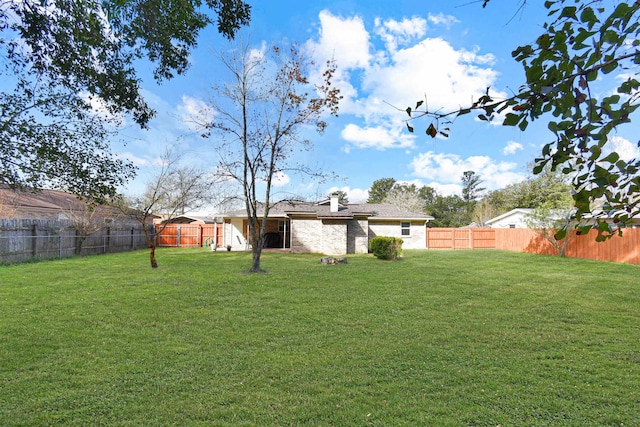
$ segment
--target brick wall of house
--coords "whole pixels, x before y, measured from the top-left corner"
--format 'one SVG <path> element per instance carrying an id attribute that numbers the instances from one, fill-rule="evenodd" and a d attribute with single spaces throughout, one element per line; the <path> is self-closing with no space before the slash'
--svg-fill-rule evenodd
<path id="1" fill-rule="evenodd" d="M 355 219 L 347 222 L 347 253 L 368 253 L 368 219 Z"/>
<path id="2" fill-rule="evenodd" d="M 322 253 L 330 255 L 343 255 L 347 253 L 347 221 L 343 220 L 322 220 Z"/>
<path id="3" fill-rule="evenodd" d="M 291 251 L 295 253 L 316 253 L 321 252 L 322 244 L 322 223 L 316 219 L 312 218 L 305 218 L 303 219 L 297 218 L 291 220 L 291 234 L 292 238 Z"/>

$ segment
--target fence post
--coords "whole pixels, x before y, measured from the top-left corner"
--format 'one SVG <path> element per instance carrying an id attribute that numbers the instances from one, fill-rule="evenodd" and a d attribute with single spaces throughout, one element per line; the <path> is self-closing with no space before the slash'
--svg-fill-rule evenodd
<path id="1" fill-rule="evenodd" d="M 106 234 L 106 246 L 104 250 L 105 254 L 108 250 L 110 253 L 110 242 L 111 244 L 110 237 L 111 227 L 107 227 Z"/>
<path id="2" fill-rule="evenodd" d="M 428 249 L 429 249 L 429 244 L 428 246 L 429 238 L 429 229 L 425 223 L 425 248 Z"/>
<path id="3" fill-rule="evenodd" d="M 33 223 L 31 232 L 32 242 L 32 256 L 35 258 L 37 255 L 37 224 Z"/>
<path id="4" fill-rule="evenodd" d="M 177 228 L 176 245 L 178 247 L 180 247 L 181 229 L 179 225 Z"/>

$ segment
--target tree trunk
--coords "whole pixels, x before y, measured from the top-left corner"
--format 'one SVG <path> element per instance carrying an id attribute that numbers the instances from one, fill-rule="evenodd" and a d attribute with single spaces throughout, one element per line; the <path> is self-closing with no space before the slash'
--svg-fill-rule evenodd
<path id="1" fill-rule="evenodd" d="M 266 271 L 260 268 L 261 262 L 262 242 L 260 238 L 252 245 L 252 264 L 251 269 L 247 272 L 254 273 L 266 273 Z"/>
<path id="2" fill-rule="evenodd" d="M 560 249 L 559 256 L 564 258 L 565 256 L 566 258 L 566 249 L 569 241 L 568 236 L 563 239 Z"/>
<path id="3" fill-rule="evenodd" d="M 150 259 L 151 267 L 153 268 L 157 268 L 158 266 L 155 256 L 155 246 L 151 245 L 153 246 L 150 246 Z"/>
<path id="4" fill-rule="evenodd" d="M 157 268 L 158 266 L 155 256 L 155 249 L 157 245 L 157 234 L 154 227 L 154 237 L 150 236 L 149 231 L 146 225 L 143 220 L 142 225 L 144 232 L 146 241 L 150 251 L 150 258 L 151 268 Z"/>
<path id="5" fill-rule="evenodd" d="M 82 252 L 82 248 L 84 240 L 85 240 L 86 236 L 85 236 L 77 230 L 76 229 L 75 242 L 75 254 L 79 256 Z"/>

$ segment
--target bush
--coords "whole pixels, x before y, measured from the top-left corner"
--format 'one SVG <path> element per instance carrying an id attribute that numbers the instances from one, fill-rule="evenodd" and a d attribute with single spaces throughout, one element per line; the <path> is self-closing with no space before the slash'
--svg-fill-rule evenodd
<path id="1" fill-rule="evenodd" d="M 401 238 L 380 236 L 373 238 L 370 242 L 370 250 L 378 259 L 389 260 L 396 260 L 401 254 L 403 241 Z"/>

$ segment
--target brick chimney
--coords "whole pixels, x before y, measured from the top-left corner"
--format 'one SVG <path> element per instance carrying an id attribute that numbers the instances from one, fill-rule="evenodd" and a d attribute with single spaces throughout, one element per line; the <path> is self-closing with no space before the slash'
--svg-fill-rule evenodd
<path id="1" fill-rule="evenodd" d="M 339 201 L 339 196 L 337 193 L 333 193 L 330 197 L 330 212 L 338 212 L 339 208 L 339 204 L 338 199 Z"/>

